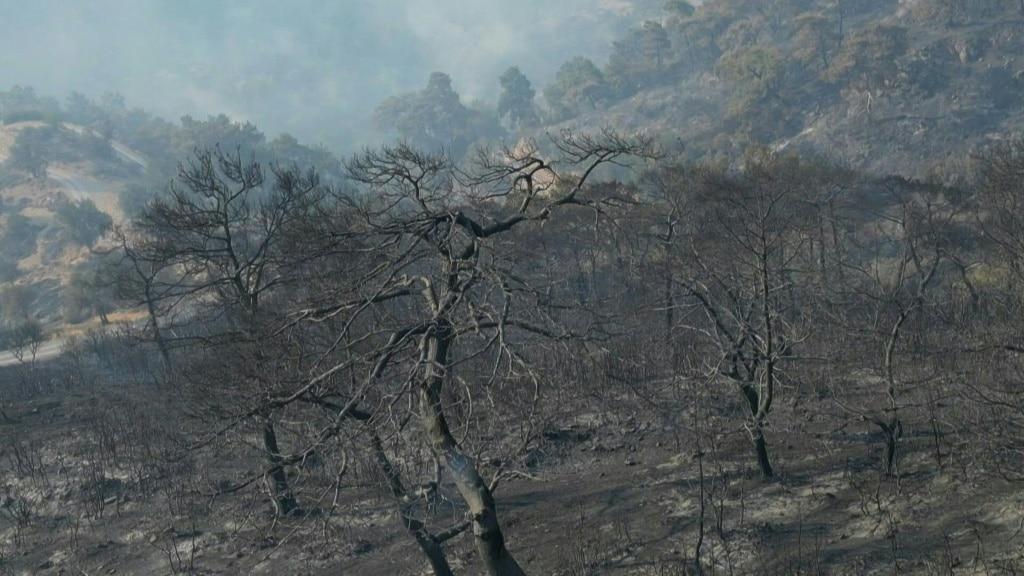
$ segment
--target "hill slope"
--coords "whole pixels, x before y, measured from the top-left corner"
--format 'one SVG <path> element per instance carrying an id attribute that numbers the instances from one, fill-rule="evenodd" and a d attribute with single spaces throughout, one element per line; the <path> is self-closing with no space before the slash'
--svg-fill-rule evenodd
<path id="1" fill-rule="evenodd" d="M 957 163 L 970 151 L 1024 129 L 1024 102 L 1019 98 L 1024 82 L 1024 15 L 1018 2 L 991 0 L 967 3 L 932 0 L 868 2 L 747 2 L 740 0 L 720 0 L 703 4 L 691 16 L 670 15 L 656 23 L 649 22 L 620 40 L 603 70 L 602 85 L 588 88 L 592 97 L 572 103 L 567 95 L 554 105 L 569 107 L 572 117 L 554 126 L 602 125 L 645 130 L 670 142 L 683 142 L 690 159 L 737 158 L 749 144 L 765 144 L 807 155 L 822 155 L 867 172 L 923 177 L 941 165 L 942 171 L 963 170 Z M 655 62 L 651 47 L 661 45 Z"/>

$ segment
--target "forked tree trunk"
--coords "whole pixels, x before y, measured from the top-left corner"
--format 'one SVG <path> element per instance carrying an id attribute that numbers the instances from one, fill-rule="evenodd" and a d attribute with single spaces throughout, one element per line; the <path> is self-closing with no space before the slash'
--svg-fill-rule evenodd
<path id="1" fill-rule="evenodd" d="M 262 430 L 263 441 L 268 460 L 272 465 L 271 478 L 274 488 L 274 498 L 280 514 L 286 516 L 291 514 L 298 509 L 297 502 L 290 488 L 285 470 L 281 464 L 283 460 L 278 446 L 275 428 L 268 419 L 263 425 Z"/>
<path id="2" fill-rule="evenodd" d="M 419 390 L 421 415 L 427 438 L 435 454 L 445 463 L 456 487 L 469 509 L 476 546 L 487 574 L 491 576 L 525 576 L 525 573 L 505 545 L 505 540 L 499 524 L 495 502 L 491 491 L 477 469 L 474 460 L 460 449 L 447 424 L 441 400 L 441 394 L 448 357 L 450 342 L 450 326 L 443 326 L 437 329 L 441 334 L 426 335 L 421 343 L 425 367 L 425 376 Z"/>
<path id="3" fill-rule="evenodd" d="M 902 435 L 902 424 L 898 417 L 894 415 L 889 422 L 878 420 L 873 421 L 882 430 L 884 441 L 883 465 L 886 476 L 891 477 L 895 475 L 897 471 L 897 461 L 898 444 L 899 440 Z"/>
<path id="4" fill-rule="evenodd" d="M 505 545 L 504 536 L 499 525 L 496 506 L 493 495 L 476 468 L 472 458 L 461 451 L 449 429 L 440 406 L 440 400 L 427 390 L 423 390 L 421 394 L 425 425 L 429 439 L 435 450 L 444 461 L 461 496 L 469 508 L 476 545 L 487 573 L 492 576 L 524 576 L 524 572 Z"/>

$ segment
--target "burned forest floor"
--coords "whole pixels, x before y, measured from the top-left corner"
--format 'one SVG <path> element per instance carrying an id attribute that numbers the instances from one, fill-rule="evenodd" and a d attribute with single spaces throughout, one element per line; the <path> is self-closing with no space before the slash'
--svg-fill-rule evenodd
<path id="1" fill-rule="evenodd" d="M 508 545 L 529 574 L 576 576 L 595 574 L 684 575 L 920 574 L 987 575 L 1024 573 L 1024 492 L 1014 477 L 1001 468 L 978 423 L 986 414 L 945 384 L 908 390 L 901 400 L 902 429 L 894 476 L 882 474 L 883 437 L 871 416 L 881 383 L 867 373 L 829 384 L 791 385 L 780 391 L 767 434 L 775 477 L 761 478 L 737 394 L 725 385 L 667 380 L 574 396 L 573 416 L 550 419 L 522 460 L 507 468 L 495 493 Z M 262 483 L 213 496 L 215 486 L 259 472 L 243 445 L 230 450 L 175 449 L 173 438 L 189 434 L 166 408 L 166 391 L 144 377 L 103 378 L 82 355 L 64 356 L 54 361 L 3 368 L 0 377 L 0 574 L 378 574 L 429 575 L 425 559 L 399 522 L 393 500 L 368 469 L 355 464 L 316 498 L 319 506 L 292 517 L 277 517 Z M 446 480 L 414 510 L 431 525 L 457 524 L 465 515 L 455 489 Z M 479 568 L 469 534 L 447 543 L 448 556 L 457 573 L 476 574 Z M 213 469 L 220 480 L 196 483 L 194 469 Z"/>

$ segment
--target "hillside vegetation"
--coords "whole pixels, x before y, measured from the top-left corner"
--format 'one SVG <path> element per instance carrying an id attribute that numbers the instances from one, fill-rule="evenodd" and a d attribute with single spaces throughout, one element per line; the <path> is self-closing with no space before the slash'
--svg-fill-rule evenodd
<path id="1" fill-rule="evenodd" d="M 1021 130 L 1024 11 L 1017 0 L 959 2 L 952 0 L 873 1 L 753 0 L 711 0 L 691 11 L 684 2 L 667 2 L 665 19 L 646 22 L 616 43 L 611 56 L 595 78 L 569 77 L 543 91 L 553 120 L 572 115 L 583 125 L 608 123 L 625 128 L 648 130 L 669 141 L 677 138 L 686 146 L 688 158 L 734 158 L 752 143 L 804 154 L 821 155 L 868 172 L 922 177 L 935 170 L 964 170 L 962 159 L 970 152 Z"/>

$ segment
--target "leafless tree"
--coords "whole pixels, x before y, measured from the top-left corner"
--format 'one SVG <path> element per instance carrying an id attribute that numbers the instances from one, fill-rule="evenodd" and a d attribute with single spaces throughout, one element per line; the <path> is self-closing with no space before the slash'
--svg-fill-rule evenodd
<path id="1" fill-rule="evenodd" d="M 800 178 L 800 162 L 756 149 L 750 154 L 742 172 L 732 173 L 722 168 L 707 167 L 693 171 L 688 188 L 677 192 L 688 196 L 685 209 L 693 212 L 685 234 L 678 237 L 672 249 L 676 263 L 673 282 L 681 297 L 678 304 L 672 304 L 688 317 L 681 327 L 687 334 L 703 343 L 703 367 L 735 385 L 748 412 L 748 425 L 762 476 L 773 476 L 765 434 L 781 375 L 780 365 L 788 360 L 793 345 L 803 338 L 795 320 L 798 315 L 794 294 L 794 279 L 804 272 L 799 269 L 810 220 Z M 663 238 L 668 239 L 682 228 L 670 221 L 671 226 L 661 225 Z"/>
<path id="2" fill-rule="evenodd" d="M 953 320 L 943 321 L 939 313 L 950 304 L 951 282 L 963 273 L 968 241 L 964 227 L 967 211 L 961 194 L 956 190 L 925 182 L 889 178 L 865 182 L 858 194 L 858 207 L 844 214 L 853 231 L 843 239 L 850 256 L 841 264 L 844 281 L 832 284 L 825 298 L 832 299 L 833 326 L 848 342 L 835 354 L 847 359 L 848 365 L 863 368 L 875 364 L 882 384 L 881 405 L 850 404 L 840 401 L 845 411 L 876 425 L 884 439 L 883 470 L 888 477 L 898 474 L 898 449 L 904 426 L 901 414 L 908 385 L 922 386 L 935 374 L 929 369 L 928 355 L 944 350 L 947 354 L 951 345 L 940 346 L 929 337 Z M 913 360 L 908 362 L 900 358 L 913 355 Z"/>
<path id="3" fill-rule="evenodd" d="M 146 206 L 132 229 L 117 233 L 121 248 L 123 275 L 146 306 L 151 332 L 165 361 L 169 366 L 168 313 L 174 309 L 188 325 L 191 336 L 178 343 L 188 347 L 186 354 L 195 354 L 194 344 L 255 343 L 262 298 L 287 280 L 292 259 L 280 249 L 291 221 L 303 218 L 323 190 L 315 173 L 275 168 L 273 184 L 267 182 L 264 168 L 253 159 L 219 149 L 196 151 L 186 164 L 180 165 L 177 180 Z M 243 414 L 246 418 L 258 421 L 280 513 L 289 514 L 298 506 L 289 488 L 271 411 L 258 410 Z M 259 379 L 246 383 L 259 389 Z"/>
<path id="4" fill-rule="evenodd" d="M 162 279 L 161 277 L 179 272 L 160 259 L 146 253 L 146 248 L 153 242 L 130 224 L 112 226 L 111 235 L 116 247 L 109 254 L 101 277 L 107 284 L 116 298 L 131 305 L 143 305 L 148 318 L 144 330 L 145 336 L 154 342 L 163 361 L 165 370 L 170 371 L 172 367 L 169 347 L 162 329 L 165 316 L 174 306 L 174 301 L 166 297 L 159 289 L 164 286 L 178 286 L 182 281 Z"/>
<path id="5" fill-rule="evenodd" d="M 473 435 L 479 420 L 498 419 L 507 406 L 495 401 L 500 390 L 513 383 L 534 407 L 539 399 L 539 383 L 523 343 L 533 339 L 562 339 L 576 336 L 540 305 L 547 295 L 521 267 L 508 243 L 519 229 L 550 222 L 558 210 L 577 206 L 599 214 L 615 206 L 617 187 L 594 185 L 602 168 L 618 166 L 653 154 L 650 141 L 607 133 L 597 135 L 564 133 L 550 142 L 550 158 L 534 146 L 479 152 L 467 167 L 457 167 L 443 154 L 424 154 L 404 144 L 362 152 L 347 163 L 349 179 L 361 187 L 343 199 L 348 216 L 340 236 L 374 249 L 349 271 L 358 277 L 356 292 L 345 300 L 302 311 L 298 318 L 301 323 L 343 319 L 337 339 L 352 350 L 342 362 L 322 366 L 318 375 L 292 397 L 307 396 L 321 402 L 337 392 L 322 385 L 340 373 L 356 374 L 349 391 L 337 402 L 342 411 L 367 410 L 379 425 L 402 428 L 410 417 L 420 420 L 420 430 L 413 438 L 442 463 L 468 510 L 472 530 L 485 571 L 499 576 L 524 573 L 506 546 L 494 495 L 501 469 L 486 479 L 478 456 L 496 450 Z M 422 541 L 441 543 L 455 528 L 417 539 L 427 554 L 432 555 Z M 491 369 L 477 372 L 468 368 L 483 359 Z M 465 406 L 478 394 L 487 402 L 482 406 Z M 509 424 L 523 432 L 532 424 L 528 420 Z M 395 408 L 408 402 L 411 410 L 395 414 Z M 443 570 L 441 563 L 431 559 L 435 571 Z"/>

